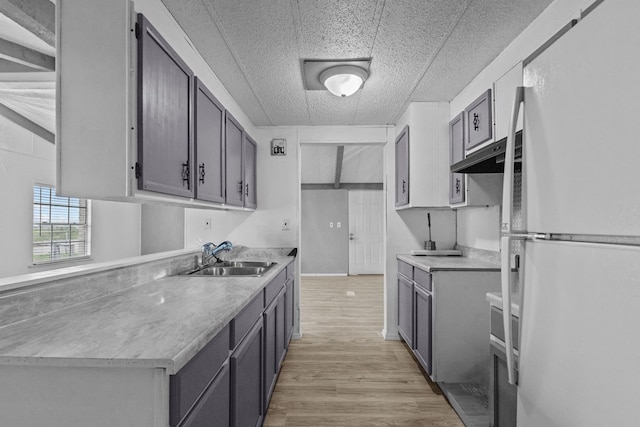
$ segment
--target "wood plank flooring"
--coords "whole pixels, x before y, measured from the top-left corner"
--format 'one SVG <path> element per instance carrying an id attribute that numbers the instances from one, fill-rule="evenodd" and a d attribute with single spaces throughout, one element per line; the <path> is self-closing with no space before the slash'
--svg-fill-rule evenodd
<path id="1" fill-rule="evenodd" d="M 436 385 L 427 380 L 402 342 L 384 340 L 381 335 L 383 324 L 383 276 L 352 276 L 343 277 L 303 278 L 301 284 L 301 316 L 303 339 L 292 341 L 267 412 L 264 425 L 269 427 L 294 426 L 427 426 L 447 427 L 463 425 Z"/>

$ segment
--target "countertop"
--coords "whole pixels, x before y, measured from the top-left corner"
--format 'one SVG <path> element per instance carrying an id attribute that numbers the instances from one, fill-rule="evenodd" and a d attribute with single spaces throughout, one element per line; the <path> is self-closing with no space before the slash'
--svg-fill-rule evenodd
<path id="1" fill-rule="evenodd" d="M 457 256 L 420 256 L 412 255 L 408 254 L 397 254 L 397 258 L 414 266 L 429 272 L 440 271 L 462 271 L 473 270 L 496 271 L 500 271 L 500 266 L 495 264 L 467 257 Z"/>
<path id="2" fill-rule="evenodd" d="M 166 368 L 171 375 L 178 371 L 281 271 L 295 258 L 286 256 L 287 250 L 279 254 L 255 253 L 253 259 L 274 261 L 278 264 L 261 277 L 229 277 L 169 276 L 136 285 L 130 288 L 3 327 L 0 331 L 0 365 L 88 366 L 93 367 L 117 366 Z"/>
<path id="3" fill-rule="evenodd" d="M 503 305 L 502 292 L 490 292 L 486 294 L 486 299 L 490 304 L 490 306 L 502 309 Z M 520 316 L 520 300 L 521 302 L 520 294 L 516 293 L 512 293 L 511 298 L 511 309 L 512 315 L 519 318 Z"/>

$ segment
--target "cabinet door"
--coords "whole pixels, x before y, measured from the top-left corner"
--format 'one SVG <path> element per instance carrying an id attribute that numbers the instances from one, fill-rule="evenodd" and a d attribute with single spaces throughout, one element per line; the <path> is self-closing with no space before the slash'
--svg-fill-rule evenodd
<path id="1" fill-rule="evenodd" d="M 489 89 L 468 106 L 464 111 L 466 131 L 465 146 L 467 150 L 492 139 L 493 133 L 492 106 L 492 91 Z"/>
<path id="2" fill-rule="evenodd" d="M 193 159 L 193 73 L 142 14 L 138 14 L 139 33 L 138 38 L 138 152 L 137 167 L 138 189 L 188 197 L 194 197 L 192 169 Z"/>
<path id="3" fill-rule="evenodd" d="M 264 407 L 267 408 L 272 393 L 277 379 L 277 356 L 276 345 L 277 323 L 277 300 L 271 303 L 264 313 L 264 357 L 265 367 L 264 371 L 265 375 L 265 388 L 264 392 L 265 398 Z"/>
<path id="4" fill-rule="evenodd" d="M 226 161 L 225 173 L 226 203 L 235 206 L 243 206 L 244 202 L 243 167 L 242 157 L 243 137 L 243 129 L 239 123 L 227 112 L 226 117 L 225 147 Z"/>
<path id="5" fill-rule="evenodd" d="M 395 206 L 402 206 L 409 203 L 409 127 L 407 125 L 397 138 L 395 144 L 395 151 L 396 185 L 396 191 Z"/>
<path id="6" fill-rule="evenodd" d="M 231 356 L 232 382 L 231 386 L 232 394 L 232 425 L 236 427 L 254 427 L 261 424 L 263 417 L 263 325 L 261 317 Z"/>
<path id="7" fill-rule="evenodd" d="M 516 425 L 517 413 L 517 386 L 508 383 L 508 375 L 506 361 L 506 355 L 502 348 L 496 345 L 490 344 L 491 364 L 489 398 L 490 426 L 495 427 L 507 427 Z"/>
<path id="8" fill-rule="evenodd" d="M 285 301 L 285 344 L 287 348 L 292 337 L 294 322 L 294 280 L 290 279 L 286 284 Z"/>
<path id="9" fill-rule="evenodd" d="M 243 146 L 244 178 L 244 207 L 255 209 L 257 205 L 256 187 L 257 183 L 256 174 L 256 167 L 257 145 L 255 141 L 247 135 L 245 134 Z"/>
<path id="10" fill-rule="evenodd" d="M 195 166 L 196 198 L 202 200 L 221 203 L 225 202 L 224 171 L 224 139 L 225 109 L 207 88 L 196 77 L 195 82 L 196 89 L 194 122 L 195 130 L 194 138 L 195 142 Z"/>
<path id="11" fill-rule="evenodd" d="M 222 426 L 230 426 L 230 376 L 228 363 L 225 363 L 220 371 L 214 380 L 205 392 L 198 403 L 180 426 L 181 427 L 209 427 L 213 425 Z"/>
<path id="12" fill-rule="evenodd" d="M 398 330 L 400 335 L 409 346 L 409 347 L 413 349 L 413 282 L 406 280 L 403 276 L 398 276 Z"/>
<path id="13" fill-rule="evenodd" d="M 414 334 L 415 338 L 414 342 L 415 354 L 418 360 L 429 375 L 432 375 L 432 294 L 418 285 L 415 286 L 415 315 Z"/>
<path id="14" fill-rule="evenodd" d="M 276 321 L 277 325 L 276 338 L 277 371 L 279 372 L 281 366 L 284 360 L 286 353 L 286 333 L 285 312 L 286 308 L 285 299 L 285 295 L 286 289 L 283 289 L 277 299 L 277 304 Z"/>
<path id="15" fill-rule="evenodd" d="M 515 99 L 516 89 L 519 86 L 523 86 L 523 63 L 521 61 L 497 80 L 494 84 L 495 112 L 495 140 L 498 141 L 507 137 L 509 124 L 511 117 L 513 105 Z M 523 114 L 518 115 L 517 130 L 523 130 Z"/>
<path id="16" fill-rule="evenodd" d="M 450 160 L 451 165 L 465 158 L 464 151 L 464 113 L 461 113 L 449 123 Z M 464 174 L 456 173 L 450 173 L 450 183 L 449 200 L 450 204 L 463 203 L 465 200 L 465 179 Z"/>

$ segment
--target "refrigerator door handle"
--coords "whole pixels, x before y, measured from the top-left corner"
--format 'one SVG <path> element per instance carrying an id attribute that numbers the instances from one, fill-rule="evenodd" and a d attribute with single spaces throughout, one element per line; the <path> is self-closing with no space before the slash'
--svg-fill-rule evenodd
<path id="1" fill-rule="evenodd" d="M 524 87 L 517 87 L 510 121 L 505 154 L 502 209 L 501 266 L 501 277 L 503 320 L 505 343 L 505 349 L 509 384 L 515 385 L 514 364 L 511 319 L 511 291 L 512 285 L 511 262 L 511 240 L 519 237 L 509 235 L 513 230 L 512 218 L 513 202 L 513 189 L 515 140 L 517 121 L 524 98 Z"/>
<path id="2" fill-rule="evenodd" d="M 513 190 L 513 184 L 515 160 L 514 161 L 515 151 L 515 140 L 517 128 L 517 121 L 519 114 L 521 105 L 524 100 L 524 87 L 517 87 L 513 106 L 509 124 L 509 132 L 507 136 L 507 141 L 505 149 L 505 155 L 502 204 L 502 223 L 501 230 L 504 234 L 512 232 Z"/>

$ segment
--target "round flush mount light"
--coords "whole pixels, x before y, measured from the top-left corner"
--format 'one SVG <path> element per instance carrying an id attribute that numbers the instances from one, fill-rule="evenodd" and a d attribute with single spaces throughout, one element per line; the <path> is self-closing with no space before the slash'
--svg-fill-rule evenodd
<path id="1" fill-rule="evenodd" d="M 328 91 L 337 96 L 342 97 L 350 96 L 363 86 L 362 85 L 369 75 L 364 69 L 351 65 L 339 65 L 324 70 L 319 76 L 320 82 L 325 86 Z"/>

